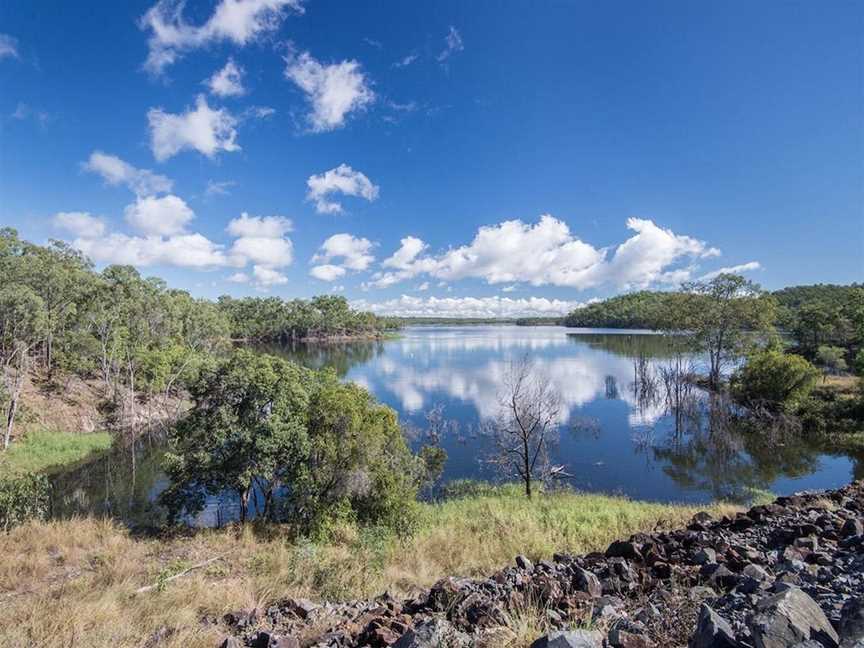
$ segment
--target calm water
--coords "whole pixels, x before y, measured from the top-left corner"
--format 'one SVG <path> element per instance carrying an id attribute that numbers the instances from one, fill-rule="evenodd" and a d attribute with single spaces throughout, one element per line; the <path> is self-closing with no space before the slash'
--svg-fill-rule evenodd
<path id="1" fill-rule="evenodd" d="M 547 375 L 563 396 L 561 429 L 552 451 L 552 460 L 573 477 L 567 482 L 579 489 L 624 494 L 636 498 L 667 501 L 706 501 L 720 497 L 745 497 L 755 489 L 768 489 L 780 494 L 804 489 L 836 487 L 864 474 L 864 456 L 835 455 L 794 438 L 766 441 L 759 435 L 740 435 L 712 423 L 710 399 L 697 393 L 693 415 L 677 427 L 659 391 L 651 395 L 638 388 L 638 375 L 654 375 L 673 360 L 669 344 L 662 336 L 636 331 L 577 330 L 554 327 L 483 326 L 435 327 L 407 327 L 398 339 L 289 349 L 266 349 L 311 367 L 333 367 L 343 378 L 362 385 L 395 410 L 412 430 L 409 436 L 415 448 L 425 442 L 426 414 L 436 406 L 449 424 L 439 442 L 449 455 L 443 479 L 474 478 L 493 479 L 497 476 L 488 460 L 495 450 L 491 439 L 482 432 L 483 424 L 496 416 L 502 379 L 511 362 L 529 354 L 539 371 Z M 166 483 L 158 468 L 159 448 L 145 445 L 135 454 L 134 471 L 131 450 L 119 450 L 97 462 L 58 476 L 55 510 L 59 515 L 85 510 L 108 511 L 128 521 L 143 523 L 157 522 L 161 514 L 151 502 Z M 212 525 L 233 517 L 235 506 L 229 498 L 214 498 L 194 523 Z M 641 357 L 642 373 L 636 371 Z"/>

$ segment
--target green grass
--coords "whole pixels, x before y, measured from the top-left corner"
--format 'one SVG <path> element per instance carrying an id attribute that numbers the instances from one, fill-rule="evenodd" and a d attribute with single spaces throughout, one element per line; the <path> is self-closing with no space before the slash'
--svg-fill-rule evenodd
<path id="1" fill-rule="evenodd" d="M 94 454 L 107 450 L 111 446 L 112 438 L 108 432 L 98 432 L 82 434 L 44 430 L 28 432 L 23 438 L 15 440 L 5 452 L 0 451 L 0 475 L 33 472 L 42 472 L 58 466 L 77 463 Z"/>

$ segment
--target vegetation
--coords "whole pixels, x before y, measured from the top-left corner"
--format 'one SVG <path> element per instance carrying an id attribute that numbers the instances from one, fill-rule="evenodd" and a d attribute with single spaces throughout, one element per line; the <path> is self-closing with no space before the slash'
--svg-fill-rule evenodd
<path id="1" fill-rule="evenodd" d="M 793 354 L 786 354 L 776 349 L 768 349 L 755 352 L 748 356 L 746 364 L 737 371 L 732 380 L 733 391 L 739 399 L 753 409 L 779 410 L 792 412 L 799 408 L 809 397 L 820 375 L 820 371 L 804 358 Z"/>
<path id="2" fill-rule="evenodd" d="M 562 320 L 563 326 L 586 328 L 612 328 L 661 330 L 662 329 L 686 328 L 686 324 L 682 322 L 675 326 L 677 317 L 685 310 L 682 308 L 684 299 L 679 292 L 640 291 L 620 295 L 582 307 L 571 312 Z"/>
<path id="3" fill-rule="evenodd" d="M 682 525 L 697 511 L 697 507 L 640 503 L 621 498 L 568 492 L 538 494 L 529 502 L 519 486 L 485 489 L 487 494 L 419 506 L 417 532 L 408 540 L 382 528 L 361 528 L 347 522 L 336 526 L 328 541 L 292 541 L 287 529 L 272 526 L 203 530 L 193 535 L 139 539 L 112 521 L 89 519 L 28 523 L 0 537 L 0 594 L 5 606 L 0 624 L 0 646 L 31 645 L 68 646 L 86 636 L 89 645 L 141 646 L 162 629 L 160 647 L 209 647 L 217 644 L 219 628 L 201 623 L 201 618 L 266 605 L 281 596 L 336 600 L 375 595 L 386 590 L 396 595 L 410 595 L 416 586 L 428 586 L 444 575 L 480 576 L 506 565 L 520 552 L 532 559 L 549 558 L 554 551 L 584 552 L 604 549 L 612 540 L 632 533 Z M 166 578 L 212 557 L 220 560 L 169 583 Z M 706 509 L 716 516 L 732 512 L 732 506 L 715 505 Z M 138 588 L 163 582 L 164 586 L 136 595 Z"/>
<path id="4" fill-rule="evenodd" d="M 499 397 L 499 413 L 494 425 L 494 437 L 499 453 L 497 461 L 502 472 L 508 476 L 518 478 L 524 486 L 525 495 L 531 499 L 533 482 L 546 478 L 549 474 L 548 457 L 548 448 L 557 432 L 562 406 L 561 397 L 547 377 L 539 374 L 527 356 L 520 360 L 512 362 L 504 378 L 503 391 Z"/>
<path id="5" fill-rule="evenodd" d="M 194 298 L 184 291 L 169 289 L 161 279 L 144 278 L 131 266 L 110 266 L 98 273 L 84 256 L 58 240 L 41 247 L 20 239 L 14 229 L 0 229 L 0 371 L 3 385 L 0 396 L 3 407 L 3 446 L 7 448 L 13 439 L 21 392 L 29 376 L 38 374 L 51 383 L 57 371 L 100 380 L 118 428 L 147 428 L 167 419 L 169 424 L 179 416 L 180 397 L 197 380 L 214 355 L 228 350 L 231 338 L 277 340 L 375 333 L 393 325 L 386 320 L 352 310 L 343 297 L 329 296 L 286 302 L 277 298 L 220 299 L 217 303 Z"/>
<path id="6" fill-rule="evenodd" d="M 45 519 L 49 511 L 49 484 L 45 475 L 29 473 L 24 475 L 16 475 L 0 478 L 0 530 L 6 532 L 28 520 Z"/>
<path id="7" fill-rule="evenodd" d="M 0 456 L 0 474 L 19 474 L 33 472 L 43 472 L 53 467 L 77 463 L 87 459 L 95 454 L 109 449 L 112 442 L 112 436 L 106 432 L 83 433 L 79 434 L 52 430 L 31 430 L 8 450 Z"/>

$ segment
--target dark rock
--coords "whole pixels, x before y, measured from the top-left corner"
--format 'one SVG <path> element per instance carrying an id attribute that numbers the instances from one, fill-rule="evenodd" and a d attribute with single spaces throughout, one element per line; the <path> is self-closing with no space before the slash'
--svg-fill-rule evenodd
<path id="1" fill-rule="evenodd" d="M 534 570 L 534 565 L 526 556 L 520 555 L 515 558 L 516 566 L 524 570 L 530 572 Z"/>
<path id="2" fill-rule="evenodd" d="M 697 627 L 688 644 L 689 648 L 740 648 L 740 643 L 736 640 L 734 632 L 728 622 L 717 614 L 713 609 L 706 604 L 702 604 L 698 618 Z"/>
<path id="3" fill-rule="evenodd" d="M 232 636 L 228 636 L 219 644 L 219 648 L 242 648 L 242 645 L 238 639 Z"/>
<path id="4" fill-rule="evenodd" d="M 840 532 L 841 537 L 845 538 L 864 535 L 864 523 L 861 519 L 849 518 L 844 524 Z"/>
<path id="5" fill-rule="evenodd" d="M 864 642 L 864 598 L 858 597 L 849 600 L 843 605 L 838 631 L 842 648 L 857 648 L 856 644 L 859 642 Z"/>
<path id="6" fill-rule="evenodd" d="M 717 554 L 713 548 L 708 547 L 704 547 L 695 554 L 693 559 L 695 564 L 700 565 L 716 563 Z"/>
<path id="7" fill-rule="evenodd" d="M 633 543 L 629 541 L 621 541 L 620 540 L 612 543 L 607 549 L 605 554 L 607 558 L 617 557 L 640 561 L 642 560 L 642 555 L 638 547 Z"/>
<path id="8" fill-rule="evenodd" d="M 445 620 L 435 619 L 420 624 L 406 633 L 393 644 L 393 648 L 437 648 L 446 646 L 448 648 L 468 648 L 471 644 L 469 637 L 463 633 L 455 629 L 452 624 Z"/>
<path id="9" fill-rule="evenodd" d="M 599 580 L 595 574 L 587 570 L 580 567 L 576 567 L 573 574 L 572 585 L 574 590 L 588 593 L 591 597 L 599 597 L 602 593 L 602 588 Z"/>
<path id="10" fill-rule="evenodd" d="M 816 640 L 825 648 L 837 648 L 839 641 L 838 635 L 816 602 L 799 588 L 792 587 L 784 591 L 761 600 L 757 605 L 757 613 L 748 620 L 748 625 L 757 648 L 787 648 L 806 640 Z"/>

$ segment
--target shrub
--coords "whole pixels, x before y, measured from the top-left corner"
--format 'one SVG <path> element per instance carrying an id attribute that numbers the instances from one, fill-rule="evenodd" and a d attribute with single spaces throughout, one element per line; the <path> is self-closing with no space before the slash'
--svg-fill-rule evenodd
<path id="1" fill-rule="evenodd" d="M 750 355 L 745 365 L 736 372 L 732 380 L 733 391 L 737 399 L 750 407 L 766 409 L 770 411 L 791 411 L 806 400 L 820 376 L 819 370 L 801 356 L 783 353 L 774 349 L 756 352 Z"/>
<path id="2" fill-rule="evenodd" d="M 6 533 L 12 528 L 32 519 L 46 519 L 50 509 L 50 483 L 44 474 L 30 474 L 0 478 L 0 528 Z"/>

